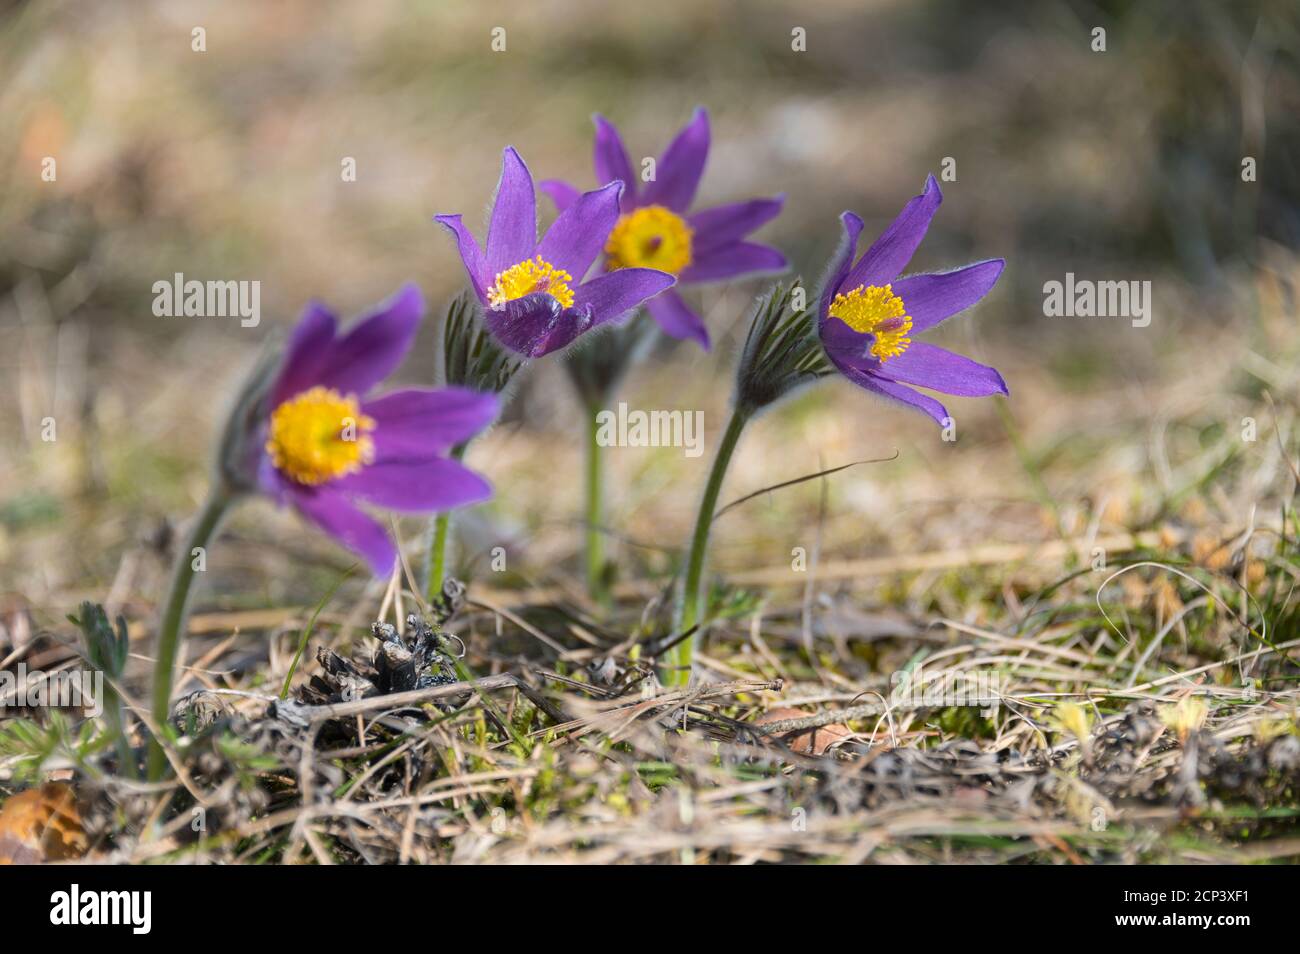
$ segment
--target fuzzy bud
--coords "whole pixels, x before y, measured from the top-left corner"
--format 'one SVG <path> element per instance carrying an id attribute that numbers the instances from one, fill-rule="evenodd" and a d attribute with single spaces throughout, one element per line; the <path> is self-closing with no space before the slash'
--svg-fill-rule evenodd
<path id="1" fill-rule="evenodd" d="M 442 367 L 445 384 L 488 393 L 502 393 L 523 363 L 519 358 L 501 347 L 483 323 L 480 305 L 474 295 L 464 290 L 449 303 L 443 324 Z"/>
<path id="2" fill-rule="evenodd" d="M 818 332 L 815 313 L 807 309 L 795 309 L 795 302 L 803 297 L 794 293 L 802 287 L 797 279 L 788 287 L 778 284 L 756 302 L 748 333 L 737 368 L 735 402 L 738 413 L 751 416 L 797 390 L 830 374 L 833 370 L 825 355 Z"/>

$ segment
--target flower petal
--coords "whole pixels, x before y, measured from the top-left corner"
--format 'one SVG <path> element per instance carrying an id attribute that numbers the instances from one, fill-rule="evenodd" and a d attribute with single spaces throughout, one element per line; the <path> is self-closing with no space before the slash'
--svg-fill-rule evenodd
<path id="1" fill-rule="evenodd" d="M 593 162 L 597 184 L 604 184 L 614 181 L 621 181 L 624 185 L 623 199 L 625 205 L 630 206 L 635 203 L 637 184 L 625 146 L 616 127 L 603 117 L 597 114 L 593 118 L 596 129 L 593 150 Z"/>
<path id="2" fill-rule="evenodd" d="M 630 267 L 620 269 L 600 276 L 582 285 L 576 290 L 573 311 L 584 315 L 592 327 L 617 318 L 674 285 L 674 277 L 656 269 Z"/>
<path id="3" fill-rule="evenodd" d="M 619 195 L 623 188 L 622 182 L 612 182 L 599 189 L 585 193 L 556 219 L 537 246 L 537 253 L 547 262 L 568 272 L 575 282 L 581 282 L 602 249 L 619 216 Z"/>
<path id="4" fill-rule="evenodd" d="M 382 578 L 390 575 L 397 559 L 397 550 L 381 525 L 358 509 L 339 491 L 331 486 L 299 490 L 292 494 L 293 503 L 301 513 L 336 540 L 365 559 L 375 576 Z"/>
<path id="5" fill-rule="evenodd" d="M 904 353 L 883 361 L 876 374 L 892 380 L 959 396 L 983 396 L 1009 393 L 1003 378 L 996 370 L 938 346 L 924 342 L 913 342 Z"/>
<path id="6" fill-rule="evenodd" d="M 869 333 L 857 332 L 838 318 L 828 318 L 819 324 L 819 333 L 823 347 L 827 354 L 837 366 L 845 366 L 864 371 L 875 370 L 880 364 L 879 359 L 870 354 L 870 349 L 875 343 L 875 337 Z"/>
<path id="7" fill-rule="evenodd" d="M 586 327 L 572 328 L 583 323 L 575 317 L 572 321 L 561 317 L 569 314 L 555 298 L 545 293 L 536 293 L 507 303 L 499 308 L 488 307 L 484 311 L 484 322 L 494 337 L 508 348 L 528 357 L 538 357 L 564 346 Z M 573 334 L 564 340 L 564 333 L 571 330 Z M 553 343 L 553 339 L 563 341 L 558 344 Z"/>
<path id="8" fill-rule="evenodd" d="M 331 488 L 381 507 L 403 513 L 427 513 L 483 501 L 491 496 L 492 486 L 482 477 L 458 462 L 444 458 L 433 458 L 421 461 L 401 461 L 377 462 L 332 483 Z"/>
<path id="9" fill-rule="evenodd" d="M 336 338 L 316 377 L 316 383 L 349 394 L 363 395 L 395 370 L 413 343 L 424 309 L 422 294 L 415 284 L 406 284 L 387 302 L 362 319 L 341 337 Z"/>
<path id="10" fill-rule="evenodd" d="M 670 289 L 646 302 L 646 308 L 654 320 L 665 333 L 676 339 L 687 339 L 696 341 L 706 352 L 711 346 L 709 334 L 704 322 L 685 302 L 675 289 Z"/>
<path id="11" fill-rule="evenodd" d="M 777 216 L 782 209 L 785 196 L 781 195 L 773 198 L 761 198 L 743 202 L 719 206 L 696 213 L 688 218 L 688 223 L 694 231 L 693 246 L 697 253 L 733 242 L 742 238 Z"/>
<path id="12" fill-rule="evenodd" d="M 638 205 L 658 204 L 683 214 L 689 207 L 696 193 L 707 158 L 710 142 L 708 111 L 702 108 L 697 108 L 691 121 L 683 128 L 661 156 L 656 165 L 656 180 L 646 184 Z"/>
<path id="13" fill-rule="evenodd" d="M 263 448 L 259 448 L 256 471 L 258 487 L 263 494 L 277 503 L 282 505 L 291 501 L 293 493 L 300 486 L 291 481 L 276 468 L 269 454 Z"/>
<path id="14" fill-rule="evenodd" d="M 891 282 L 899 276 L 924 238 L 930 222 L 942 201 L 942 196 L 936 179 L 931 174 L 927 179 L 923 193 L 910 199 L 899 215 L 872 245 L 850 272 L 843 284 L 846 290 L 863 285 L 883 285 Z"/>
<path id="15" fill-rule="evenodd" d="M 719 280 L 745 274 L 757 274 L 783 271 L 788 266 L 785 256 L 775 248 L 757 243 L 744 242 L 733 243 L 707 250 L 697 255 L 689 266 L 682 270 L 679 277 L 684 284 Z"/>
<path id="16" fill-rule="evenodd" d="M 493 276 L 488 271 L 483 253 L 475 238 L 463 222 L 461 214 L 435 216 L 435 220 L 449 230 L 456 239 L 460 255 L 473 289 L 480 300 L 486 302 L 486 288 Z"/>
<path id="17" fill-rule="evenodd" d="M 507 147 L 503 153 L 501 174 L 494 202 L 488 236 L 486 254 L 487 273 L 493 275 L 532 256 L 537 234 L 536 203 L 532 177 L 523 161 L 513 147 Z"/>
<path id="18" fill-rule="evenodd" d="M 275 407 L 289 398 L 315 385 L 318 372 L 330 352 L 337 331 L 337 321 L 333 313 L 319 302 L 312 302 L 307 307 L 293 330 L 286 346 L 277 379 L 271 391 L 271 406 Z"/>
<path id="19" fill-rule="evenodd" d="M 840 368 L 849 380 L 866 390 L 917 409 L 927 414 L 942 425 L 950 417 L 945 407 L 937 400 L 929 396 L 913 390 L 905 385 L 884 379 L 870 373 L 850 368 Z"/>
<path id="20" fill-rule="evenodd" d="M 538 183 L 538 189 L 550 197 L 558 210 L 562 212 L 571 206 L 581 196 L 581 191 L 575 186 L 562 180 L 554 179 L 547 179 Z"/>
<path id="21" fill-rule="evenodd" d="M 862 219 L 852 212 L 844 211 L 840 217 L 843 229 L 843 235 L 836 251 L 832 256 L 822 282 L 819 303 L 819 323 L 823 324 L 827 321 L 830 304 L 847 276 L 856 253 L 858 239 L 864 227 Z"/>
<path id="22" fill-rule="evenodd" d="M 902 300 L 913 323 L 913 332 L 918 333 L 929 328 L 977 303 L 992 289 L 1006 265 L 1004 259 L 992 259 L 947 272 L 915 275 L 893 282 L 893 290 Z"/>
<path id="23" fill-rule="evenodd" d="M 374 419 L 375 460 L 379 463 L 397 460 L 425 460 L 469 439 L 489 425 L 499 413 L 499 401 L 494 395 L 457 387 L 439 389 L 411 389 L 395 391 L 365 403 L 362 412 Z"/>

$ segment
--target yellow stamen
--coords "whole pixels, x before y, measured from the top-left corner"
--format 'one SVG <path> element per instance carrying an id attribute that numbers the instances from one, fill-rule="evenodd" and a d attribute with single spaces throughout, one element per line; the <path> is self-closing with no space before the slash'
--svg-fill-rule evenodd
<path id="1" fill-rule="evenodd" d="M 645 267 L 657 269 L 675 275 L 691 264 L 693 231 L 681 217 L 661 206 L 653 205 L 637 209 L 620 217 L 610 234 L 605 247 L 608 268 L 612 270 L 625 267 Z"/>
<path id="2" fill-rule="evenodd" d="M 892 292 L 892 285 L 882 286 L 860 286 L 846 293 L 837 294 L 831 304 L 828 314 L 841 320 L 856 332 L 873 334 L 876 340 L 869 351 L 882 362 L 904 353 L 912 342 L 908 335 L 912 327 L 912 321 L 901 298 Z"/>
<path id="3" fill-rule="evenodd" d="M 269 435 L 265 447 L 275 467 L 288 477 L 301 484 L 316 485 L 356 472 L 374 460 L 374 444 L 369 432 L 375 429 L 375 420 L 361 413 L 358 399 L 318 385 L 276 406 L 270 417 Z"/>
<path id="4" fill-rule="evenodd" d="M 574 280 L 568 272 L 556 268 L 538 256 L 534 259 L 521 262 L 497 274 L 493 284 L 487 291 L 490 306 L 498 310 L 507 303 L 542 291 L 552 296 L 565 308 L 572 307 L 574 300 L 574 294 L 568 283 Z"/>

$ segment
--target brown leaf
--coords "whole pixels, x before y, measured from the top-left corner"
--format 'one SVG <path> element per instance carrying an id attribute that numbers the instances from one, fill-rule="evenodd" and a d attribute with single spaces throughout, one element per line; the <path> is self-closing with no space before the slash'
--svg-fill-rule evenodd
<path id="1" fill-rule="evenodd" d="M 801 754 L 819 756 L 824 754 L 834 745 L 851 737 L 853 733 L 845 724 L 833 723 L 816 728 L 785 733 L 778 736 L 792 751 Z M 755 724 L 761 725 L 788 719 L 804 718 L 812 714 L 801 710 L 786 707 L 770 710 L 755 720 Z"/>
<path id="2" fill-rule="evenodd" d="M 84 832 L 73 789 L 64 782 L 48 782 L 37 788 L 22 792 L 7 799 L 0 811 L 0 864 L 38 864 L 43 862 L 81 858 L 88 850 L 88 840 Z"/>

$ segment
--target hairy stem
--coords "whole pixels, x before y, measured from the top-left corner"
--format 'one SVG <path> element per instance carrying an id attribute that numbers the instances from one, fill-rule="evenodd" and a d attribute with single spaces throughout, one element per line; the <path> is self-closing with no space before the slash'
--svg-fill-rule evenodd
<path id="1" fill-rule="evenodd" d="M 694 529 L 682 597 L 678 631 L 686 632 L 701 622 L 700 613 L 702 582 L 711 526 L 721 488 L 732 457 L 749 416 L 738 408 L 733 413 L 718 450 L 703 495 Z M 671 650 L 670 659 L 672 668 L 667 674 L 668 684 L 673 685 L 686 685 L 690 678 L 694 645 L 699 637 L 697 633 L 684 640 Z"/>
<path id="2" fill-rule="evenodd" d="M 199 548 L 206 550 L 228 508 L 236 497 L 226 488 L 219 484 L 214 486 L 194 524 L 184 547 L 177 553 L 170 586 L 160 623 L 154 668 L 152 714 L 157 730 L 161 732 L 169 721 L 172 685 L 181 642 L 184 634 L 189 596 L 196 571 L 194 549 Z M 155 736 L 150 745 L 148 760 L 148 776 L 151 781 L 159 781 L 166 772 L 166 759 L 160 740 Z"/>
<path id="3" fill-rule="evenodd" d="M 444 511 L 437 514 L 434 521 L 434 528 L 430 554 L 430 569 L 426 595 L 427 602 L 431 606 L 435 605 L 441 595 L 446 576 L 446 553 L 450 530 L 451 515 L 449 511 Z M 458 461 L 463 460 L 468 444 L 461 444 L 453 448 L 450 453 L 451 458 Z"/>
<path id="4" fill-rule="evenodd" d="M 124 702 L 115 689 L 110 688 L 104 691 L 104 714 L 110 735 L 114 738 L 120 770 L 127 778 L 136 779 L 138 772 L 138 767 L 135 756 L 126 733 L 126 720 L 124 716 Z"/>
<path id="5" fill-rule="evenodd" d="M 599 426 L 597 422 L 598 408 L 588 407 L 585 487 L 586 501 L 586 546 L 585 555 L 588 592 L 592 600 L 602 607 L 609 607 L 610 599 L 606 581 L 603 528 L 603 468 L 602 449 L 598 441 Z"/>

